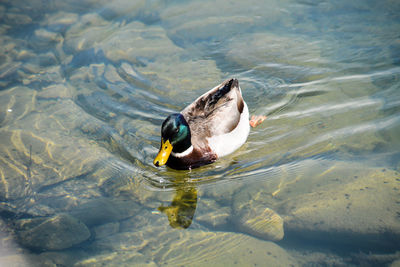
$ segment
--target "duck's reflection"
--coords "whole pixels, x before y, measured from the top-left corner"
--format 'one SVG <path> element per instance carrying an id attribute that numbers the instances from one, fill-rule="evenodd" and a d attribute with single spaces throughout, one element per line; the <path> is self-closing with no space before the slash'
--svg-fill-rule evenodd
<path id="1" fill-rule="evenodd" d="M 181 228 L 186 229 L 191 225 L 195 212 L 197 204 L 197 189 L 192 185 L 183 184 L 176 187 L 174 196 L 172 202 L 167 206 L 161 206 L 157 209 L 167 215 L 171 227 L 176 228 Z"/>

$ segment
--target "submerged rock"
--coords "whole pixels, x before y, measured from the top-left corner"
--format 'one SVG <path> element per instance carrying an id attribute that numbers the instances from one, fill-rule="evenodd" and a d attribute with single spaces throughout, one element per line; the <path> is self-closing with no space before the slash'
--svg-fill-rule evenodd
<path id="1" fill-rule="evenodd" d="M 85 261 L 81 262 L 82 266 L 87 266 L 86 263 L 95 266 L 101 266 L 101 263 L 112 264 L 111 259 L 125 263 L 127 266 L 136 265 L 136 262 L 142 263 L 142 259 L 151 264 L 155 263 L 159 266 L 203 266 L 207 265 L 218 266 L 264 266 L 267 261 L 270 266 L 297 266 L 297 262 L 282 248 L 271 242 L 258 239 L 241 233 L 221 232 L 210 232 L 206 230 L 178 230 L 170 227 L 163 216 L 155 215 L 151 219 L 147 218 L 147 223 L 142 222 L 131 227 L 123 227 L 122 230 L 127 230 L 130 232 L 120 232 L 95 241 L 90 245 L 90 249 L 100 254 Z M 131 255 L 137 255 L 138 251 L 145 256 L 138 255 L 138 259 Z M 137 216 L 136 221 L 141 219 L 144 216 Z M 110 255 L 109 259 L 104 255 Z"/>
<path id="2" fill-rule="evenodd" d="M 99 198 L 90 200 L 76 208 L 71 211 L 71 214 L 82 221 L 88 225 L 98 225 L 116 221 L 130 217 L 137 213 L 140 209 L 136 203 L 130 200 L 124 200 L 105 198 Z"/>
<path id="3" fill-rule="evenodd" d="M 146 62 L 156 61 L 161 57 L 167 57 L 171 58 L 171 55 L 182 54 L 184 50 L 175 45 L 168 37 L 164 29 L 159 26 L 147 26 L 144 24 L 136 21 L 126 25 L 118 26 L 116 31 L 113 31 L 107 39 L 96 45 L 99 48 L 103 49 L 107 58 L 113 62 L 126 61 L 137 64 L 141 57 Z"/>
<path id="4" fill-rule="evenodd" d="M 83 137 L 80 129 L 82 125 L 88 125 L 94 118 L 85 113 L 69 98 L 71 94 L 70 87 L 60 86 L 55 87 L 49 86 L 38 93 L 25 87 L 14 87 L 12 97 L 0 97 L 1 101 L 10 110 L 0 113 L 1 124 L 0 137 L 3 144 L 0 149 L 0 176 L 5 176 L 0 182 L 0 201 L 6 205 L 1 205 L 1 210 L 5 207 L 11 213 L 26 213 L 34 216 L 67 211 L 80 203 L 82 199 L 99 196 L 100 188 L 96 185 L 96 181 L 102 178 L 88 175 L 95 170 L 99 170 L 100 162 L 107 159 L 110 154 L 105 149 Z M 22 200 L 26 200 L 26 205 L 20 205 Z M 21 130 L 21 124 L 26 130 Z"/>
<path id="5" fill-rule="evenodd" d="M 399 267 L 400 265 L 400 259 L 394 261 L 388 266 L 393 267 Z"/>
<path id="6" fill-rule="evenodd" d="M 143 249 L 148 244 L 149 240 L 146 239 L 140 231 L 135 232 L 135 229 L 129 229 L 131 232 L 116 233 L 94 239 L 96 240 L 92 243 L 91 243 L 89 248 L 95 251 L 115 251 L 113 252 L 122 251 L 128 249 L 132 251 L 139 251 Z M 155 233 L 158 233 L 157 229 L 155 229 Z M 146 232 L 149 230 L 145 230 Z"/>
<path id="7" fill-rule="evenodd" d="M 176 266 L 203 266 L 207 265 L 218 266 L 265 266 L 266 262 L 268 266 L 297 266 L 297 262 L 283 249 L 274 243 L 257 239 L 247 235 L 221 232 L 215 232 L 192 231 L 183 236 L 179 241 L 181 245 L 177 246 L 171 245 L 154 256 L 160 260 L 156 262 L 161 265 Z"/>
<path id="8" fill-rule="evenodd" d="M 262 70 L 270 75 L 282 78 L 293 79 L 307 75 L 315 75 L 326 71 L 324 63 L 327 61 L 321 56 L 321 48 L 317 45 L 303 39 L 291 36 L 287 37 L 264 32 L 262 33 L 254 33 L 246 34 L 237 38 L 234 42 L 229 43 L 227 58 L 245 69 L 252 69 L 257 68 Z"/>
<path id="9" fill-rule="evenodd" d="M 222 74 L 214 61 L 191 56 L 189 52 L 176 45 L 168 36 L 164 28 L 155 25 L 149 26 L 137 21 L 126 24 L 122 23 L 108 23 L 95 15 L 86 15 L 81 18 L 79 23 L 72 26 L 66 33 L 67 37 L 64 47 L 65 51 L 71 51 L 74 55 L 73 65 L 82 66 L 93 63 L 99 64 L 109 62 L 116 65 L 131 64 L 143 76 L 151 81 L 151 86 L 146 91 L 157 89 L 156 96 L 168 94 L 169 97 L 180 97 L 182 91 L 193 90 L 199 90 L 210 89 L 216 81 L 221 80 Z M 187 99 L 178 99 L 179 103 Z"/>
<path id="10" fill-rule="evenodd" d="M 400 176 L 398 172 L 386 169 L 369 168 L 365 166 L 360 166 L 344 164 L 333 166 L 330 172 L 326 172 L 319 178 L 322 185 L 324 180 L 336 180 L 337 183 L 322 187 L 317 191 L 290 197 L 285 205 L 291 207 L 286 217 L 286 225 L 289 230 L 308 238 L 321 239 L 320 233 L 336 233 L 337 241 L 354 243 L 360 246 L 378 244 L 391 247 L 399 244 L 400 232 L 400 225 L 398 217 L 400 210 L 400 203 L 398 203 L 400 187 Z"/>
<path id="11" fill-rule="evenodd" d="M 40 266 L 38 265 L 33 265 L 32 262 L 33 261 L 27 260 L 26 254 L 10 254 L 12 255 L 0 256 L 0 265 L 3 266 L 14 266 L 23 267 Z"/>
<path id="12" fill-rule="evenodd" d="M 116 233 L 118 232 L 119 228 L 119 222 L 110 222 L 112 223 L 108 223 L 98 226 L 94 227 L 93 230 L 95 234 L 95 238 L 98 239 L 100 239 Z"/>
<path id="13" fill-rule="evenodd" d="M 230 206 L 223 206 L 218 203 L 214 200 L 210 198 L 202 198 L 200 202 L 199 201 L 199 206 L 196 212 L 196 218 L 195 216 L 196 221 L 207 226 L 214 228 L 218 228 L 224 226 L 228 223 L 231 216 L 232 211 Z"/>
<path id="14" fill-rule="evenodd" d="M 400 211 L 399 195 L 400 187 L 400 173 L 389 169 L 376 168 L 354 163 L 319 161 L 308 160 L 303 162 L 300 170 L 289 170 L 286 174 L 288 178 L 282 180 L 269 202 L 272 207 L 280 212 L 285 221 L 286 238 L 297 238 L 322 242 L 354 246 L 358 248 L 373 248 L 380 247 L 392 248 L 399 245 L 400 231 L 400 224 L 398 218 Z M 295 175 L 296 171 L 303 175 Z"/>
<path id="15" fill-rule="evenodd" d="M 234 197 L 234 210 L 236 214 L 247 211 L 250 215 L 246 215 L 249 219 L 260 216 L 266 206 L 278 212 L 285 222 L 285 240 L 311 240 L 331 244 L 331 243 L 370 249 L 378 247 L 391 248 L 399 245 L 400 225 L 398 218 L 400 211 L 400 203 L 398 203 L 400 188 L 400 174 L 394 170 L 371 167 L 358 163 L 349 163 L 337 161 L 311 160 L 303 160 L 295 165 L 287 164 L 275 169 L 273 174 L 269 173 L 262 179 L 257 180 L 243 188 Z M 243 229 L 243 223 L 238 215 L 235 222 L 241 230 L 247 233 L 248 229 Z"/>
<path id="16" fill-rule="evenodd" d="M 224 41 L 230 42 L 236 34 L 241 34 L 255 29 L 259 27 L 263 28 L 276 22 L 284 11 L 278 6 L 287 1 L 279 1 L 259 2 L 261 1 L 232 2 L 228 3 L 222 0 L 212 1 L 208 0 L 200 2 L 193 1 L 176 4 L 170 4 L 160 12 L 163 23 L 169 34 L 174 41 L 182 46 L 186 47 L 193 44 L 197 45 L 202 42 L 211 46 Z"/>
<path id="17" fill-rule="evenodd" d="M 284 235 L 283 220 L 277 213 L 272 210 L 268 208 L 263 209 L 261 208 L 256 208 L 252 210 L 248 207 L 249 208 L 242 208 L 239 213 L 235 218 L 237 227 L 242 231 L 250 234 L 254 236 L 259 237 L 266 240 L 278 241 L 282 239 Z"/>
<path id="18" fill-rule="evenodd" d="M 79 259 L 87 257 L 87 256 L 83 250 L 77 251 L 78 250 L 47 251 L 40 253 L 40 254 L 23 249 L 18 249 L 17 251 L 13 251 L 10 253 L 5 253 L 0 255 L 0 266 L 25 267 L 43 267 L 66 266 L 74 266 L 74 264 Z"/>
<path id="19" fill-rule="evenodd" d="M 110 33 L 111 28 L 108 25 L 107 21 L 105 20 L 99 15 L 95 13 L 88 13 L 83 15 L 73 24 L 69 27 L 65 34 L 65 42 L 63 45 L 64 50 L 68 53 L 75 54 L 80 51 L 87 49 L 92 48 L 95 43 L 105 39 Z"/>
<path id="20" fill-rule="evenodd" d="M 86 240 L 90 237 L 90 231 L 82 222 L 67 214 L 60 214 L 55 216 L 54 216 L 47 219 L 38 225 L 28 230 L 19 232 L 19 242 L 23 245 L 32 249 L 45 250 L 59 250 L 69 248 Z"/>
<path id="21" fill-rule="evenodd" d="M 48 47 L 52 47 L 56 45 L 56 44 L 64 41 L 63 37 L 57 32 L 55 32 L 49 31 L 43 28 L 39 28 L 41 29 L 36 30 L 31 41 L 32 41 L 32 46 L 37 47 L 43 49 L 48 49 Z"/>
<path id="22" fill-rule="evenodd" d="M 30 24 L 32 23 L 32 18 L 27 15 L 23 14 L 13 13 L 9 12 L 8 14 L 7 12 L 3 18 L 3 19 L 6 24 L 12 26 L 18 26 Z"/>
<path id="23" fill-rule="evenodd" d="M 60 11 L 55 13 L 50 14 L 46 14 L 44 20 L 40 23 L 44 26 L 51 30 L 51 31 L 63 33 L 66 29 L 78 21 L 78 14 L 74 13 L 70 13 L 62 11 Z"/>
<path id="24" fill-rule="evenodd" d="M 96 239 L 89 245 L 88 250 L 95 251 L 99 254 L 91 258 L 91 262 L 99 264 L 104 261 L 103 255 L 107 254 L 111 251 L 120 255 L 119 261 L 126 262 L 126 266 L 135 265 L 136 261 L 130 256 L 140 251 L 151 264 L 154 261 L 158 266 L 203 266 L 210 264 L 213 266 L 220 266 L 224 265 L 229 266 L 262 266 L 267 262 L 272 266 L 297 266 L 297 262 L 283 249 L 274 243 L 258 239 L 245 234 L 228 232 L 211 232 L 202 226 L 195 223 L 189 228 L 185 230 L 177 229 L 170 227 L 168 220 L 163 214 L 155 214 L 145 215 L 146 209 L 141 214 L 126 220 L 121 223 L 120 232 L 105 237 L 100 239 Z"/>
<path id="25" fill-rule="evenodd" d="M 108 266 L 113 267 L 113 266 L 117 267 L 124 266 L 151 267 L 155 267 L 159 266 L 154 261 L 150 260 L 142 254 L 136 251 L 121 251 L 117 252 L 110 252 L 84 259 L 75 263 L 74 267 L 95 267 Z"/>
<path id="26" fill-rule="evenodd" d="M 138 20 L 143 22 L 149 25 L 159 20 L 158 10 L 162 10 L 167 3 L 163 1 L 158 0 L 152 1 L 140 0 L 136 1 L 124 0 L 114 0 L 112 1 L 104 1 L 104 5 L 102 7 L 102 16 L 110 19 L 118 17 L 119 18 L 123 17 L 126 21 Z"/>
<path id="27" fill-rule="evenodd" d="M 251 184 L 244 187 L 234 196 L 233 209 L 234 216 L 231 218 L 239 230 L 254 236 L 267 240 L 278 241 L 282 239 L 284 235 L 283 220 L 275 211 L 271 209 L 273 205 L 271 192 L 273 183 L 271 180 L 267 180 L 271 183 L 267 186 L 258 184 Z"/>

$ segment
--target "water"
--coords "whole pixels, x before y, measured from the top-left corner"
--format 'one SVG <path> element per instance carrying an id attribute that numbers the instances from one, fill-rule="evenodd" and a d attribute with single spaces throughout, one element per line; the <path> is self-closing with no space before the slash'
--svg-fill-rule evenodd
<path id="1" fill-rule="evenodd" d="M 400 164 L 400 5 L 395 1 L 337 1 L 333 3 L 318 1 L 259 1 L 235 2 L 223 1 L 38 1 L 2 1 L 0 5 L 0 166 L 1 264 L 9 266 L 129 266 L 144 265 L 154 266 L 255 265 L 308 266 L 397 265 L 400 260 Z M 153 167 L 152 162 L 159 148 L 161 122 L 171 113 L 179 111 L 200 95 L 231 76 L 238 79 L 251 114 L 268 116 L 264 122 L 252 130 L 246 144 L 233 154 L 198 169 L 183 171 Z"/>

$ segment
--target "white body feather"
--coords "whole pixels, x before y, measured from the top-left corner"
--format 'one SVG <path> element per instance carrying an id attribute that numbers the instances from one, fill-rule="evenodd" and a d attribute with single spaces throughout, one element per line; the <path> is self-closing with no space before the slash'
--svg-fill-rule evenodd
<path id="1" fill-rule="evenodd" d="M 244 101 L 244 106 L 242 114 L 240 115 L 240 119 L 239 123 L 236 128 L 234 128 L 231 132 L 224 134 L 207 138 L 208 143 L 210 148 L 216 153 L 218 157 L 222 157 L 232 153 L 243 145 L 246 141 L 249 134 L 250 129 L 249 118 L 249 113 L 248 108 L 246 103 Z"/>

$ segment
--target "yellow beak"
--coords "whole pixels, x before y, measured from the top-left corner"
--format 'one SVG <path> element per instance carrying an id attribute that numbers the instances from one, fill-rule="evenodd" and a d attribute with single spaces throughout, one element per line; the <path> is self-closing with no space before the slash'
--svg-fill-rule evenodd
<path id="1" fill-rule="evenodd" d="M 168 139 L 165 143 L 163 139 L 161 141 L 161 146 L 158 154 L 154 160 L 153 163 L 157 167 L 165 165 L 171 153 L 173 148 Z"/>

